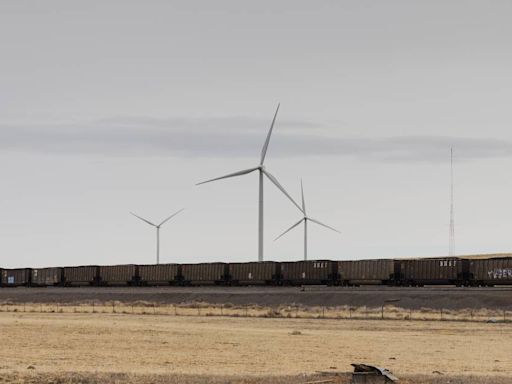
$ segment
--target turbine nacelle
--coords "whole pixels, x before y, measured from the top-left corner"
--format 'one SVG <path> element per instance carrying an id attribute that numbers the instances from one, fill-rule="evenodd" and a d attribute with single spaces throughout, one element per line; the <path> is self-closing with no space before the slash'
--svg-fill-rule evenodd
<path id="1" fill-rule="evenodd" d="M 158 224 L 155 224 L 148 220 L 132 212 L 130 212 L 132 215 L 144 222 L 156 228 L 157 232 L 157 237 L 156 252 L 157 264 L 159 264 L 159 254 L 160 246 L 159 233 L 160 229 L 165 223 L 184 210 L 185 209 L 181 209 L 168 217 Z"/>
<path id="2" fill-rule="evenodd" d="M 306 207 L 304 195 L 303 183 L 301 179 L 301 187 L 302 205 L 302 209 L 298 208 L 303 212 L 303 217 L 296 223 L 289 228 L 273 240 L 275 241 L 282 237 L 289 232 L 299 225 L 304 222 L 304 260 L 307 260 L 307 225 L 308 221 L 312 222 L 316 224 L 324 227 L 336 232 L 342 233 L 336 229 L 317 220 L 310 217 L 306 214 Z"/>
<path id="3" fill-rule="evenodd" d="M 241 176 L 251 173 L 255 171 L 259 171 L 267 177 L 287 198 L 302 212 L 304 211 L 301 207 L 291 196 L 280 183 L 275 176 L 274 176 L 267 170 L 265 166 L 259 164 L 259 166 L 235 172 L 222 176 L 212 179 L 201 182 L 195 185 L 200 185 L 215 181 L 234 177 Z"/>
<path id="4" fill-rule="evenodd" d="M 264 163 L 277 115 L 280 105 L 278 104 L 269 130 L 264 143 L 261 153 L 260 162 L 258 166 L 225 175 L 196 184 L 199 185 L 223 179 L 241 176 L 251 173 L 258 170 L 260 174 L 259 183 L 259 201 L 258 246 L 258 260 L 263 262 L 263 174 L 303 213 L 303 208 L 301 208 L 273 175 L 265 168 Z"/>

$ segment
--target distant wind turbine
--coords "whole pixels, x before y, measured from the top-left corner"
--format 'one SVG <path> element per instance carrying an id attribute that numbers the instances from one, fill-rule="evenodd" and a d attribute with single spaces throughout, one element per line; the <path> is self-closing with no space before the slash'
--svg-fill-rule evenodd
<path id="1" fill-rule="evenodd" d="M 264 257 L 263 252 L 264 224 L 264 204 L 263 183 L 264 175 L 301 211 L 302 211 L 301 207 L 297 204 L 275 177 L 266 170 L 264 163 L 268 147 L 280 104 L 278 105 L 261 152 L 261 156 L 259 165 L 255 167 L 243 170 L 223 176 L 212 179 L 196 184 L 199 185 L 218 180 L 245 175 L 255 171 L 259 171 L 259 203 L 258 248 L 258 261 L 262 262 Z"/>
<path id="2" fill-rule="evenodd" d="M 334 231 L 340 233 L 338 230 L 308 216 L 306 212 L 306 208 L 304 195 L 303 184 L 301 179 L 301 184 L 302 206 L 303 218 L 293 225 L 274 240 L 275 241 L 277 240 L 293 229 L 299 225 L 304 221 L 304 260 L 307 260 L 308 244 L 308 221 L 310 221 L 324 227 Z"/>
<path id="3" fill-rule="evenodd" d="M 156 263 L 159 264 L 160 258 L 160 227 L 172 218 L 184 210 L 185 209 L 181 209 L 170 216 L 157 225 L 139 216 L 132 212 L 130 212 L 132 215 L 152 226 L 156 228 Z"/>

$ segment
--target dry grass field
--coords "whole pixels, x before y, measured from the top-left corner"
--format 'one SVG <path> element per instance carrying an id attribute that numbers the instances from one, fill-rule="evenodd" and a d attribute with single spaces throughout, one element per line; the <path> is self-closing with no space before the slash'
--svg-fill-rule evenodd
<path id="1" fill-rule="evenodd" d="M 202 302 L 189 302 L 178 304 L 164 304 L 141 301 L 126 303 L 116 301 L 104 302 L 98 302 L 94 301 L 70 304 L 48 303 L 13 303 L 8 301 L 0 303 L 0 312 L 41 313 L 104 313 L 134 315 L 194 316 L 285 318 L 308 319 L 392 320 L 437 321 L 506 322 L 512 322 L 512 311 L 491 309 L 442 309 L 422 308 L 414 310 L 397 307 L 389 304 L 379 307 L 360 307 L 342 306 L 330 307 L 318 306 L 282 305 L 275 307 L 271 307 L 256 305 L 233 305 L 228 303 L 220 305 Z"/>
<path id="2" fill-rule="evenodd" d="M 319 372 L 347 372 L 351 370 L 350 363 L 363 362 L 386 367 L 409 383 L 512 383 L 512 324 L 506 323 L 365 320 L 195 316 L 165 316 L 149 314 L 1 312 L 0 317 L 0 382 L 67 383 L 139 382 L 156 383 L 302 383 L 318 378 L 315 374 Z M 347 382 L 346 375 L 338 378 L 338 383 Z"/>

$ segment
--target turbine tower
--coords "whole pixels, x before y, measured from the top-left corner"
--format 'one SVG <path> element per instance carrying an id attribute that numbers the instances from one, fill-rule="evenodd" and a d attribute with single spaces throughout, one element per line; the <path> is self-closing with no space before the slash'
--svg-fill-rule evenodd
<path id="1" fill-rule="evenodd" d="M 268 133 L 261 152 L 260 162 L 258 166 L 236 172 L 223 176 L 212 179 L 196 184 L 199 185 L 223 179 L 245 175 L 258 170 L 259 176 L 259 190 L 258 221 L 258 261 L 263 261 L 264 257 L 264 252 L 263 248 L 264 242 L 264 195 L 263 191 L 264 183 L 264 175 L 302 212 L 301 208 L 288 193 L 275 177 L 265 168 L 264 163 L 270 140 L 279 108 L 280 105 L 278 104 Z"/>
<path id="2" fill-rule="evenodd" d="M 139 216 L 132 212 L 130 212 L 132 215 L 152 226 L 156 228 L 156 264 L 159 264 L 160 258 L 160 227 L 172 218 L 184 210 L 185 209 L 181 209 L 170 216 L 157 225 Z"/>
<path id="3" fill-rule="evenodd" d="M 450 148 L 450 205 L 450 217 L 449 240 L 449 256 L 455 256 L 455 240 L 454 217 L 454 207 L 453 184 L 453 148 Z"/>
<path id="4" fill-rule="evenodd" d="M 339 233 L 341 233 L 338 230 L 308 216 L 306 212 L 306 208 L 302 181 L 301 179 L 301 184 L 302 206 L 303 218 L 293 225 L 288 229 L 276 238 L 274 241 L 278 240 L 280 238 L 297 226 L 304 222 L 304 260 L 307 260 L 308 244 L 308 221 L 310 221 Z"/>

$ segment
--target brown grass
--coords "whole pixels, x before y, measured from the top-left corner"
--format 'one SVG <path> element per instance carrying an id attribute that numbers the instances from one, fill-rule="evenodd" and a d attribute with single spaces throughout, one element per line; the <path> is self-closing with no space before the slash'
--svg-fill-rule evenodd
<path id="1" fill-rule="evenodd" d="M 480 383 L 495 382 L 510 382 L 512 367 L 511 354 L 512 324 L 492 324 L 472 322 L 456 322 L 361 320 L 272 318 L 187 316 L 131 315 L 104 313 L 56 313 L 0 312 L 0 378 L 18 382 L 24 382 L 107 382 L 254 383 L 301 383 L 319 371 L 351 371 L 351 362 L 362 362 L 387 367 L 400 377 L 418 377 L 422 375 L 429 380 L 462 377 L 477 376 Z M 433 371 L 439 371 L 441 375 L 433 376 Z M 499 381 L 484 381 L 493 378 Z"/>
<path id="2" fill-rule="evenodd" d="M 5 301 L 0 304 L 0 312 L 41 313 L 107 313 L 136 315 L 199 316 L 252 317 L 278 318 L 325 319 L 350 319 L 359 320 L 363 319 L 432 321 L 440 320 L 444 321 L 479 322 L 512 322 L 512 312 L 504 310 L 480 309 L 476 310 L 472 309 L 439 309 L 423 308 L 416 310 L 400 308 L 392 305 L 387 305 L 383 307 L 353 307 L 347 306 L 327 307 L 292 305 L 273 307 L 261 306 L 252 304 L 241 306 L 228 303 L 218 305 L 202 302 L 189 302 L 177 304 L 161 304 L 145 301 L 138 301 L 131 303 L 124 303 L 119 301 L 101 302 L 88 301 L 74 304 L 40 303 L 28 303 L 22 304 Z"/>

